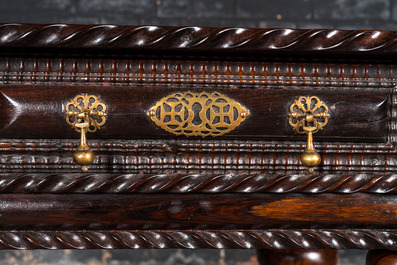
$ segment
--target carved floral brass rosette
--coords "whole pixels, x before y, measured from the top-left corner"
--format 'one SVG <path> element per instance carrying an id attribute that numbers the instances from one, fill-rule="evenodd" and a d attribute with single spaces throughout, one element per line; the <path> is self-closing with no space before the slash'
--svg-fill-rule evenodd
<path id="1" fill-rule="evenodd" d="M 239 103 L 220 93 L 216 92 L 210 93 L 204 92 L 200 93 L 186 92 L 179 92 L 167 96 L 158 101 L 148 112 L 147 114 L 156 125 L 167 131 L 176 135 L 195 136 L 199 136 L 203 137 L 210 136 L 219 136 L 230 132 L 240 125 L 249 115 L 249 110 Z"/>

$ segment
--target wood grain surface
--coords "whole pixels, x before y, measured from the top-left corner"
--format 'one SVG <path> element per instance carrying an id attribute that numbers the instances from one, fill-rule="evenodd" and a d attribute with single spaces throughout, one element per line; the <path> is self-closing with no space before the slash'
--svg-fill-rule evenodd
<path id="1" fill-rule="evenodd" d="M 210 93 L 216 91 L 208 88 L 192 87 L 159 86 L 133 85 L 129 87 L 95 86 L 7 86 L 1 87 L 0 92 L 1 118 L 0 137 L 5 138 L 76 138 L 76 133 L 65 121 L 66 104 L 77 95 L 86 94 L 96 95 L 107 107 L 107 123 L 97 132 L 88 136 L 95 139 L 133 138 L 176 138 L 176 136 L 161 129 L 152 122 L 146 113 L 157 101 L 166 96 L 181 91 L 201 92 L 206 91 Z M 329 121 L 325 128 L 314 135 L 317 141 L 355 141 L 359 142 L 386 141 L 390 116 L 390 91 L 384 89 L 375 91 L 367 89 L 354 90 L 329 88 L 314 91 L 303 88 L 289 89 L 264 87 L 253 91 L 235 88 L 231 89 L 218 88 L 222 93 L 247 107 L 251 114 L 238 128 L 222 137 L 235 139 L 302 140 L 304 136 L 297 134 L 288 123 L 290 105 L 302 95 L 317 96 L 328 106 L 330 115 Z"/>
<path id="2" fill-rule="evenodd" d="M 56 229 L 60 230 L 87 229 L 138 229 L 145 230 L 168 229 L 290 229 L 316 228 L 333 229 L 341 228 L 362 229 L 366 228 L 389 229 L 397 228 L 395 221 L 397 212 L 396 200 L 395 196 L 389 195 L 379 196 L 359 193 L 348 195 L 324 194 L 314 195 L 293 193 L 284 195 L 266 194 L 252 194 L 248 195 L 230 194 L 211 195 L 207 194 L 173 195 L 155 194 L 117 195 L 108 194 L 76 195 L 61 195 L 39 194 L 35 195 L 7 194 L 0 195 L 0 230 L 41 229 L 47 230 Z"/>
<path id="3" fill-rule="evenodd" d="M 316 250 L 257 250 L 258 257 L 258 261 L 260 265 L 336 265 L 338 261 L 337 250 L 330 250 L 318 249 Z"/>
<path id="4" fill-rule="evenodd" d="M 381 250 L 371 250 L 367 252 L 366 265 L 393 265 L 397 263 L 397 252 L 393 251 Z"/>

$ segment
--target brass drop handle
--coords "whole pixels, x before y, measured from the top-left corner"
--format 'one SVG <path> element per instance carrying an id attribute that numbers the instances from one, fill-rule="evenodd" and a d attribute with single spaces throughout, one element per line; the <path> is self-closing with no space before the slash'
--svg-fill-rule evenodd
<path id="1" fill-rule="evenodd" d="M 313 167 L 317 166 L 321 163 L 321 158 L 319 154 L 316 150 L 314 146 L 313 139 L 313 133 L 316 129 L 316 127 L 314 126 L 304 126 L 303 129 L 306 132 L 307 136 L 307 142 L 306 147 L 300 157 L 302 162 L 305 166 L 309 167 L 308 170 L 309 173 L 313 173 L 314 171 Z M 308 115 L 309 117 L 310 118 L 306 117 L 306 122 L 310 123 L 309 122 L 313 119 L 312 118 L 313 115 Z"/>
<path id="2" fill-rule="evenodd" d="M 86 136 L 86 132 L 89 126 L 89 123 L 90 122 L 86 121 L 81 123 L 76 123 L 76 127 L 81 129 L 80 130 L 81 135 L 80 138 L 80 143 L 73 155 L 75 161 L 82 166 L 82 172 L 86 172 L 88 169 L 87 165 L 91 164 L 94 160 L 95 156 L 93 152 L 89 146 L 88 147 Z"/>
<path id="3" fill-rule="evenodd" d="M 289 123 L 298 133 L 307 135 L 307 142 L 306 147 L 300 157 L 301 162 L 308 167 L 308 173 L 314 173 L 314 167 L 318 166 L 321 162 L 321 157 L 314 147 L 313 138 L 313 133 L 315 133 L 321 129 L 327 124 L 329 115 L 328 112 L 328 108 L 318 97 L 312 96 L 306 97 L 301 97 L 297 100 L 290 106 Z"/>
<path id="4" fill-rule="evenodd" d="M 67 104 L 66 109 L 66 120 L 76 131 L 80 133 L 80 142 L 73 156 L 75 161 L 82 166 L 82 171 L 85 172 L 89 169 L 87 166 L 93 162 L 95 157 L 94 153 L 88 145 L 86 134 L 88 132 L 94 132 L 106 123 L 106 107 L 95 95 L 77 95 L 72 101 Z"/>

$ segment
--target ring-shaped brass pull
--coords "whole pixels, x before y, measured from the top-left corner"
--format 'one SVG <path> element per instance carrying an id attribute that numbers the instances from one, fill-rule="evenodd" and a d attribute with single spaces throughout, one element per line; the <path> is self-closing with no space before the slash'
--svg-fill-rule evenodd
<path id="1" fill-rule="evenodd" d="M 66 122 L 80 134 L 80 142 L 73 156 L 75 161 L 82 166 L 82 171 L 85 172 L 89 169 L 86 167 L 94 161 L 95 155 L 87 143 L 86 132 L 94 132 L 106 123 L 106 105 L 100 102 L 100 101 L 96 96 L 84 94 L 86 95 L 78 95 L 66 105 Z"/>
<path id="2" fill-rule="evenodd" d="M 298 133 L 307 135 L 307 142 L 306 147 L 300 157 L 301 162 L 308 167 L 308 173 L 313 173 L 314 169 L 313 168 L 321 163 L 321 157 L 314 147 L 313 138 L 313 133 L 315 133 L 324 127 L 328 122 L 328 108 L 318 97 L 314 96 L 302 96 L 297 100 L 290 106 L 289 123 Z"/>

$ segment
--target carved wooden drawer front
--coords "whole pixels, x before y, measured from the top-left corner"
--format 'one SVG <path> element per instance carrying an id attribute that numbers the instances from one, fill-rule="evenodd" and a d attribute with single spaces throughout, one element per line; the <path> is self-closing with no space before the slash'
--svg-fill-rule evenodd
<path id="1" fill-rule="evenodd" d="M 396 110 L 395 83 L 396 67 L 392 61 L 397 51 L 393 42 L 386 45 L 393 33 L 364 31 L 290 30 L 151 27 L 1 24 L 0 29 L 0 248 L 233 248 L 306 249 L 382 248 L 397 249 L 396 204 Z M 314 172 L 309 174 L 303 154 L 318 153 L 309 169 Z M 72 160 L 76 150 L 84 170 Z"/>
<path id="2" fill-rule="evenodd" d="M 193 90 L 197 93 L 215 93 L 222 90 L 222 95 L 242 105 L 250 113 L 239 124 L 235 129 L 218 137 L 214 135 L 203 134 L 190 138 L 195 140 L 203 138 L 210 140 L 221 139 L 267 140 L 284 142 L 289 141 L 300 141 L 304 139 L 291 128 L 288 122 L 289 118 L 290 105 L 302 95 L 315 95 L 328 104 L 329 112 L 332 116 L 326 128 L 317 134 L 317 138 L 327 142 L 350 141 L 359 143 L 374 142 L 387 142 L 389 135 L 388 131 L 391 120 L 391 109 L 392 89 L 388 88 L 370 89 L 364 87 L 358 88 L 334 88 L 316 87 L 315 92 L 307 87 L 296 89 L 281 88 L 277 86 L 264 86 L 247 88 L 237 86 L 231 90 L 228 86 L 214 88 L 198 87 Z M 75 133 L 65 121 L 66 104 L 76 96 L 80 94 L 97 95 L 107 106 L 107 120 L 105 126 L 88 137 L 96 139 L 125 139 L 170 138 L 185 140 L 188 133 L 182 135 L 178 137 L 156 125 L 147 113 L 157 102 L 173 93 L 188 93 L 191 89 L 182 88 L 175 89 L 162 85 L 157 86 L 142 84 L 142 86 L 131 85 L 120 87 L 108 85 L 100 86 L 69 87 L 60 85 L 40 86 L 29 89 L 22 85 L 5 85 L 1 88 L 0 103 L 2 107 L 2 120 L 1 135 L 5 138 L 44 138 L 67 139 L 76 137 Z M 203 107 L 199 106 L 196 115 L 201 112 Z M 195 124 L 203 124 L 202 119 Z M 227 115 L 233 115 L 231 111 Z"/>

